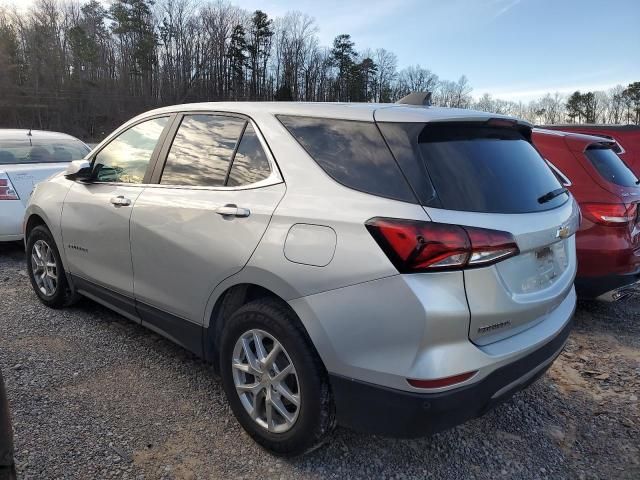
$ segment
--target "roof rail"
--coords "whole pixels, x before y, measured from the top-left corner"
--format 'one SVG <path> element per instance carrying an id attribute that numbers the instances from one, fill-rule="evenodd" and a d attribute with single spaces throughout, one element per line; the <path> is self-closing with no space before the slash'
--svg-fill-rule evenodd
<path id="1" fill-rule="evenodd" d="M 405 96 L 395 103 L 402 104 L 412 105 L 427 106 L 431 106 L 432 92 L 428 91 L 423 92 L 413 92 Z"/>

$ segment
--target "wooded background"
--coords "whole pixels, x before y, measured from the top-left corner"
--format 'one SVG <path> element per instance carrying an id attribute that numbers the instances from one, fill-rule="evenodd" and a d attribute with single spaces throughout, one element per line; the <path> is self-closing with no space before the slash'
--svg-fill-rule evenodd
<path id="1" fill-rule="evenodd" d="M 608 91 L 576 92 L 569 96 L 551 93 L 528 103 L 499 100 L 486 93 L 475 101 L 470 83 L 463 74 L 457 81 L 441 79 L 433 72 L 419 65 L 398 69 L 397 55 L 383 48 L 357 50 L 349 34 L 338 35 L 331 46 L 320 46 L 315 20 L 301 12 L 290 12 L 274 19 L 262 11 L 249 12 L 224 1 L 166 0 L 115 0 L 107 7 L 95 0 L 86 2 L 39 0 L 29 10 L 0 9 L 0 127 L 49 129 L 66 132 L 88 141 L 97 141 L 130 117 L 157 106 L 202 101 L 244 100 L 392 102 L 412 91 L 433 91 L 434 105 L 469 108 L 513 115 L 541 124 L 568 122 L 607 123 L 640 123 L 640 82 L 618 86 Z"/>

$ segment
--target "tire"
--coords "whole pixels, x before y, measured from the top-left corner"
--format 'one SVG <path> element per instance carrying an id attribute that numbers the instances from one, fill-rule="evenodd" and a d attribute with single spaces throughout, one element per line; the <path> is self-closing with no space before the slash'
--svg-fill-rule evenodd
<path id="1" fill-rule="evenodd" d="M 274 299 L 261 299 L 249 303 L 237 310 L 226 323 L 221 336 L 220 369 L 223 387 L 235 416 L 241 425 L 258 444 L 276 455 L 293 456 L 307 452 L 320 446 L 335 427 L 335 410 L 326 371 L 318 355 L 295 315 L 287 305 Z M 248 367 L 250 363 L 241 342 L 241 338 L 249 339 L 249 350 L 256 351 L 256 339 L 252 334 L 256 332 L 264 349 L 262 358 L 267 360 L 263 366 L 263 373 L 258 377 L 234 367 L 234 362 L 243 364 L 242 368 Z M 254 385 L 268 382 L 256 393 L 244 393 L 242 398 L 236 387 L 238 381 Z M 273 352 L 276 342 L 282 347 L 269 368 L 269 353 Z M 297 393 L 298 406 L 288 401 L 289 395 L 281 395 L 283 384 L 295 399 Z M 268 384 L 286 371 L 291 371 L 280 383 Z M 287 423 L 285 417 L 279 413 L 283 407 L 287 408 L 287 417 L 295 417 L 293 422 Z M 271 404 L 272 427 L 265 426 L 269 419 L 265 410 Z M 254 420 L 249 410 L 252 405 L 259 406 L 254 411 L 259 420 Z M 265 400 L 269 389 L 273 404 Z M 293 370 L 286 367 L 290 361 Z"/>
<path id="2" fill-rule="evenodd" d="M 57 247 L 53 238 L 48 228 L 42 224 L 33 228 L 29 234 L 27 241 L 26 253 L 27 261 L 27 271 L 34 291 L 42 303 L 51 308 L 59 309 L 72 304 L 78 300 L 79 296 L 71 291 Z M 43 287 L 41 274 L 35 272 L 42 272 L 42 266 L 38 266 L 37 262 L 42 263 L 42 259 L 37 259 L 38 256 L 33 248 L 38 245 L 40 252 L 49 251 L 45 250 L 45 246 L 50 249 L 50 255 L 42 253 L 51 261 L 46 263 L 56 266 L 46 267 L 49 278 L 55 274 L 55 282 L 50 278 Z M 48 289 L 51 285 L 55 285 L 51 292 L 44 292 L 43 288 Z"/>

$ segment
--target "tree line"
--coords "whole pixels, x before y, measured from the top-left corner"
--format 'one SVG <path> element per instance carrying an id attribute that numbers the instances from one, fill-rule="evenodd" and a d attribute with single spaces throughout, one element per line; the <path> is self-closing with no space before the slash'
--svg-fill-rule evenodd
<path id="1" fill-rule="evenodd" d="M 413 91 L 432 91 L 435 105 L 462 108 L 472 108 L 516 115 L 540 123 L 556 123 L 562 121 L 640 122 L 640 82 L 608 92 L 577 92 L 566 99 L 556 93 L 527 104 L 497 100 L 486 94 L 476 101 L 471 95 L 472 88 L 464 74 L 456 81 L 441 79 L 430 70 L 418 65 L 399 70 L 396 54 L 383 48 L 358 50 L 349 34 L 338 35 L 330 46 L 320 45 L 315 19 L 300 12 L 290 12 L 274 19 L 262 10 L 249 12 L 222 0 L 114 0 L 108 7 L 96 0 L 80 3 L 76 1 L 39 0 L 26 11 L 0 9 L 0 126 L 59 130 L 90 140 L 98 140 L 128 118 L 154 107 L 187 102 L 232 100 L 297 101 L 391 102 Z"/>

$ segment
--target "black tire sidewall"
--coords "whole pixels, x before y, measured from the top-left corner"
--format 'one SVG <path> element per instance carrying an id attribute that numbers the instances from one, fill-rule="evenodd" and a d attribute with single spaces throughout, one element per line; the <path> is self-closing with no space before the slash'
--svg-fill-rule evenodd
<path id="1" fill-rule="evenodd" d="M 27 272 L 34 291 L 42 303 L 53 308 L 59 308 L 64 306 L 68 298 L 68 285 L 64 269 L 57 246 L 49 230 L 44 226 L 39 226 L 35 227 L 29 234 L 27 241 L 26 251 Z M 52 296 L 45 296 L 39 289 L 33 275 L 32 262 L 32 249 L 37 240 L 43 240 L 49 245 L 53 252 L 54 259 L 56 263 L 57 279 L 56 293 Z"/>
<path id="2" fill-rule="evenodd" d="M 239 422 L 255 441 L 274 453 L 282 455 L 298 455 L 314 447 L 331 428 L 323 424 L 323 420 L 332 414 L 324 411 L 329 406 L 321 399 L 327 395 L 328 385 L 326 374 L 318 363 L 317 355 L 297 326 L 292 325 L 292 319 L 283 308 L 266 308 L 258 303 L 256 305 L 248 304 L 233 315 L 229 320 L 222 333 L 220 359 L 220 368 L 223 386 L 232 409 Z M 264 330 L 278 340 L 287 352 L 295 367 L 298 378 L 301 401 L 298 417 L 294 426 L 286 432 L 280 433 L 269 432 L 255 422 L 245 409 L 235 389 L 231 365 L 234 346 L 239 336 L 252 329 Z"/>

